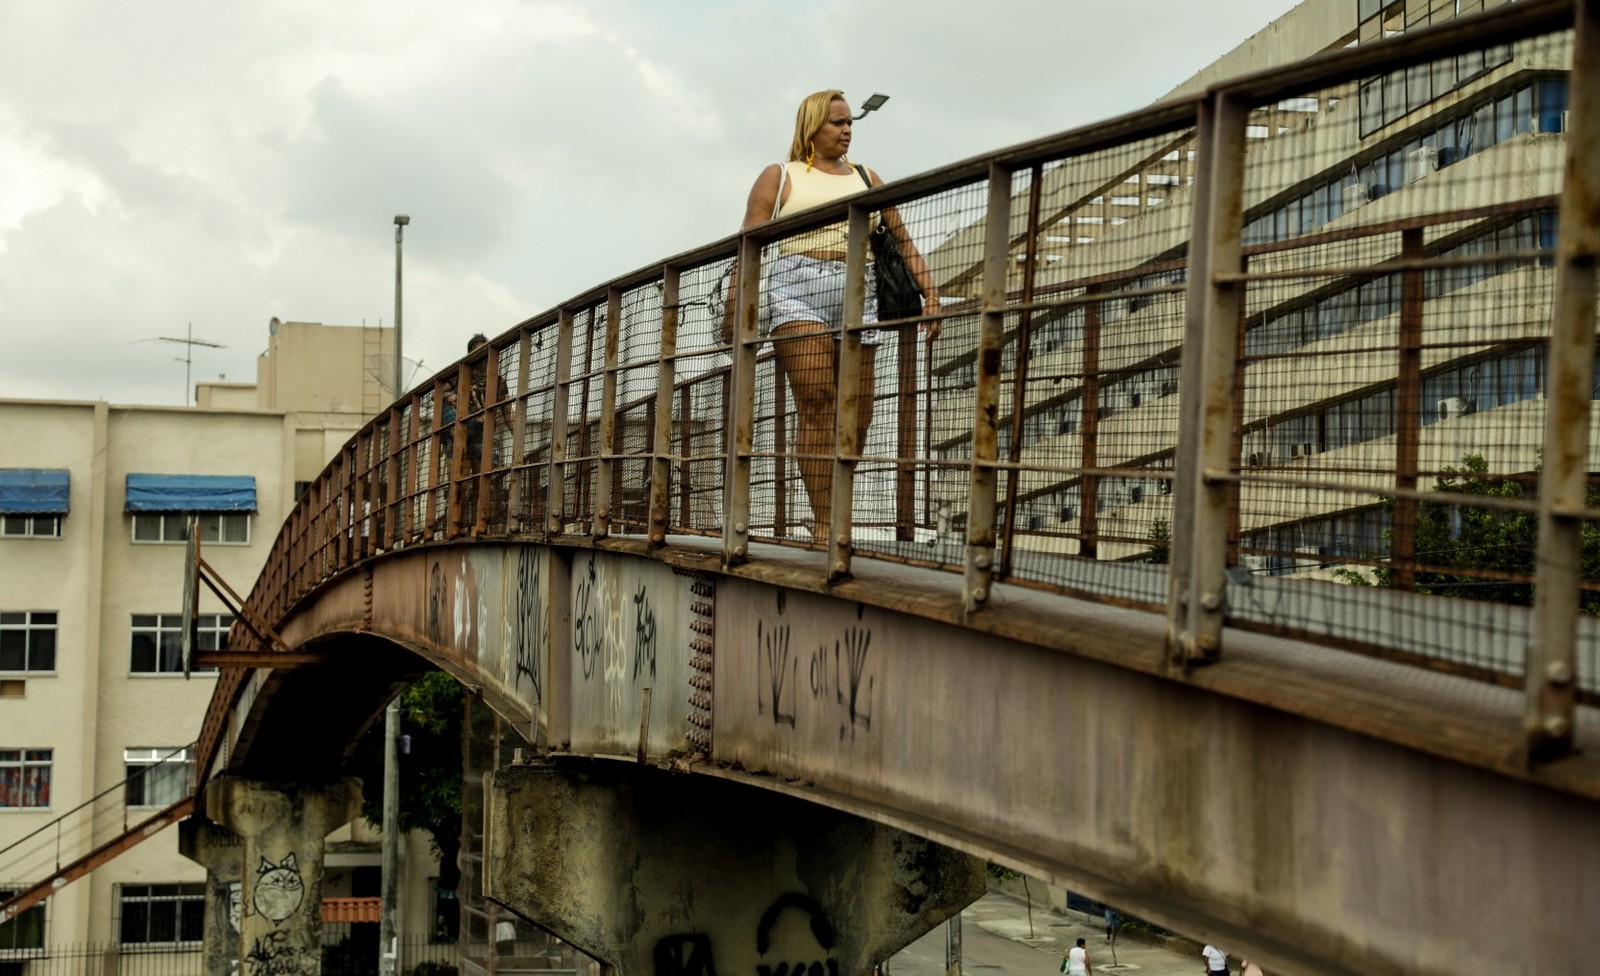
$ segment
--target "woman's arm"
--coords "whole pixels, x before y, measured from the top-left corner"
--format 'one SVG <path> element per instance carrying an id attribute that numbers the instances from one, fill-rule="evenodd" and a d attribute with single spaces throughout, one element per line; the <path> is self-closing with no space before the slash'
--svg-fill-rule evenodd
<path id="1" fill-rule="evenodd" d="M 782 164 L 772 164 L 763 169 L 753 185 L 748 196 L 746 213 L 741 226 L 741 231 L 769 221 L 779 205 L 778 194 L 781 181 Z M 738 276 L 738 261 L 736 257 L 729 271 L 724 317 L 722 325 L 722 342 L 732 343 Z M 783 190 L 786 197 L 789 187 L 784 186 Z"/>
<path id="2" fill-rule="evenodd" d="M 881 211 L 882 220 L 899 244 L 908 268 L 922 290 L 924 298 L 923 314 L 936 314 L 941 308 L 936 285 L 932 276 L 896 209 L 891 207 Z M 940 334 L 941 320 L 933 319 L 922 324 L 926 330 L 926 339 L 931 342 Z M 883 180 L 868 166 L 867 171 L 871 178 L 873 186 L 882 186 Z"/>
<path id="3" fill-rule="evenodd" d="M 778 205 L 777 196 L 780 180 L 781 164 L 773 164 L 766 167 L 760 174 L 752 187 L 748 198 L 746 214 L 741 225 L 742 230 L 770 221 Z M 789 188 L 785 186 L 785 197 Z"/>

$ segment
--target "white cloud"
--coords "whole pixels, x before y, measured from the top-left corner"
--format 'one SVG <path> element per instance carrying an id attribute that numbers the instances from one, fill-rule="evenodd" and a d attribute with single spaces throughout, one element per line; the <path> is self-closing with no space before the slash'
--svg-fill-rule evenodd
<path id="1" fill-rule="evenodd" d="M 0 395 L 179 403 L 182 348 L 136 341 L 184 331 L 228 347 L 195 352 L 195 376 L 251 377 L 271 317 L 342 323 L 388 321 L 393 315 L 393 214 L 405 211 L 407 353 L 439 368 L 459 354 L 467 334 L 497 331 L 606 279 L 734 231 L 753 175 L 785 151 L 797 99 L 815 88 L 841 86 L 856 100 L 881 89 L 892 102 L 859 127 L 853 154 L 893 179 L 1146 104 L 1286 10 L 1291 0 L 1245 0 L 1224 7 L 1137 0 L 1117 5 L 991 0 L 980 9 L 946 0 L 830 0 L 803 5 L 742 0 L 487 0 L 464 8 L 412 0 L 233 4 L 178 0 L 155 4 L 0 3 L 0 328 L 9 340 L 0 368 Z M 1128 23 L 1164 23 L 1166 30 L 1129 32 Z"/>

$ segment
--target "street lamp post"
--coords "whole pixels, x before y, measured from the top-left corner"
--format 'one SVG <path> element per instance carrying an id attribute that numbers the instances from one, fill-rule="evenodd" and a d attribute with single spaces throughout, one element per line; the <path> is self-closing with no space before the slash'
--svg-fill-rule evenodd
<path id="1" fill-rule="evenodd" d="M 399 214 L 394 217 L 395 231 L 395 300 L 394 323 L 394 399 L 398 400 L 404 391 L 402 344 L 402 248 L 404 227 L 409 224 L 410 216 L 403 214 Z"/>

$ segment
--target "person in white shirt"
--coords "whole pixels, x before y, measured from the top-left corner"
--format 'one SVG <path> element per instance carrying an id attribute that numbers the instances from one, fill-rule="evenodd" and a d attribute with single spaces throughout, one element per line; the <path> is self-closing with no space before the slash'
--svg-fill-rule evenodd
<path id="1" fill-rule="evenodd" d="M 1210 976 L 1217 974 L 1226 974 L 1228 970 L 1226 953 L 1209 944 L 1201 951 L 1206 963 L 1206 973 Z"/>
<path id="2" fill-rule="evenodd" d="M 1074 947 L 1069 950 L 1066 959 L 1067 966 L 1065 970 L 1068 976 L 1092 976 L 1092 965 L 1085 947 L 1085 939 L 1078 938 Z"/>

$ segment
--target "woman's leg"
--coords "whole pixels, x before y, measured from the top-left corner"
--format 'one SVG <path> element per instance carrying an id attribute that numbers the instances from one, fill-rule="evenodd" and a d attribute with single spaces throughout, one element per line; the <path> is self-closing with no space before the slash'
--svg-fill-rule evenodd
<path id="1" fill-rule="evenodd" d="M 831 485 L 838 386 L 837 342 L 831 335 L 819 332 L 824 326 L 814 322 L 787 322 L 773 329 L 774 348 L 779 368 L 783 371 L 796 407 L 796 449 L 803 457 L 797 463 L 811 505 L 814 537 L 823 537 L 831 517 Z M 862 352 L 857 430 L 859 448 L 863 450 L 873 411 L 873 364 L 876 347 L 864 346 Z M 820 334 L 788 337 L 815 331 Z"/>

